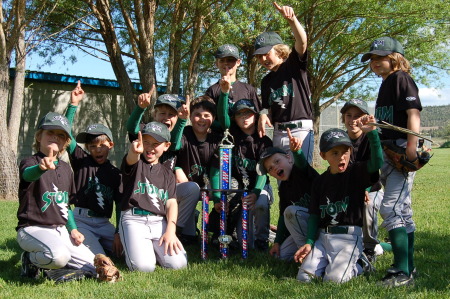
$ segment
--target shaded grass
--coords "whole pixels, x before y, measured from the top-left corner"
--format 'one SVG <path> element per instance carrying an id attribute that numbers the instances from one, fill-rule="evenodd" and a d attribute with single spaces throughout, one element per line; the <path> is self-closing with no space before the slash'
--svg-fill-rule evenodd
<path id="1" fill-rule="evenodd" d="M 211 249 L 209 261 L 201 261 L 199 245 L 187 247 L 189 268 L 177 271 L 170 271 L 159 268 L 153 273 L 130 272 L 122 260 L 115 261 L 125 278 L 123 282 L 112 284 L 99 283 L 94 280 L 89 280 L 58 285 L 44 279 L 36 281 L 19 277 L 21 251 L 15 239 L 17 202 L 0 201 L 2 216 L 0 220 L 0 298 L 201 298 L 383 298 L 450 298 L 450 256 L 448 252 L 450 237 L 450 228 L 449 224 L 450 208 L 449 196 L 450 192 L 450 149 L 434 149 L 435 155 L 427 166 L 417 173 L 413 190 L 413 200 L 414 218 L 417 225 L 415 251 L 415 259 L 419 274 L 414 287 L 410 288 L 386 289 L 375 284 L 384 276 L 384 272 L 392 262 L 392 253 L 386 253 L 378 259 L 375 265 L 378 271 L 370 277 L 358 277 L 345 284 L 323 283 L 300 284 L 295 279 L 298 265 L 277 260 L 263 253 L 251 252 L 248 260 L 242 261 L 237 253 L 226 260 L 219 260 L 217 252 Z M 278 197 L 272 207 L 271 223 L 275 223 L 278 216 Z M 381 229 L 381 238 L 387 234 Z"/>

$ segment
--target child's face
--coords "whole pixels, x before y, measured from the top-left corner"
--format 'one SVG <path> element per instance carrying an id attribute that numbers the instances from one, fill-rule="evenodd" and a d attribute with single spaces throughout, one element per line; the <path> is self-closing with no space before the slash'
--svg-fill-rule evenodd
<path id="1" fill-rule="evenodd" d="M 283 60 L 273 48 L 266 54 L 260 54 L 256 55 L 257 58 L 259 63 L 268 70 L 271 71 L 276 71 L 278 68 L 283 62 Z"/>
<path id="2" fill-rule="evenodd" d="M 356 107 L 349 107 L 344 114 L 344 124 L 350 137 L 353 138 L 358 137 L 362 133 L 361 129 L 357 126 L 355 120 L 366 114 L 358 108 Z"/>
<path id="3" fill-rule="evenodd" d="M 372 55 L 370 61 L 370 67 L 373 72 L 377 75 L 382 77 L 384 81 L 393 71 L 392 64 L 390 59 L 388 56 L 384 56 Z"/>
<path id="4" fill-rule="evenodd" d="M 160 105 L 156 107 L 155 106 L 155 110 L 154 121 L 155 121 L 166 124 L 167 128 L 168 127 L 169 131 L 172 131 L 177 121 L 178 117 L 177 111 L 168 105 Z"/>
<path id="5" fill-rule="evenodd" d="M 205 134 L 209 132 L 208 131 L 214 119 L 213 115 L 209 111 L 205 110 L 201 107 L 197 108 L 195 108 L 191 113 L 190 119 L 191 121 L 194 132 L 201 134 Z"/>
<path id="6" fill-rule="evenodd" d="M 225 57 L 221 58 L 217 58 L 216 61 L 216 65 L 219 70 L 220 74 L 223 76 L 231 76 L 236 74 L 237 69 L 240 65 L 241 64 L 241 60 L 233 57 Z"/>
<path id="7" fill-rule="evenodd" d="M 339 145 L 326 152 L 320 152 L 321 157 L 329 163 L 330 167 L 330 172 L 333 174 L 344 173 L 347 168 L 350 160 L 351 148 L 345 145 Z"/>
<path id="8" fill-rule="evenodd" d="M 106 162 L 108 158 L 109 151 L 110 151 L 114 144 L 113 142 L 106 140 L 102 141 L 93 142 L 86 144 L 86 147 L 91 156 L 98 164 L 102 164 Z"/>
<path id="9" fill-rule="evenodd" d="M 288 180 L 293 166 L 292 159 L 290 155 L 286 155 L 279 153 L 275 153 L 275 154 L 265 159 L 263 164 L 268 174 L 275 178 L 275 179 L 283 181 Z"/>
<path id="10" fill-rule="evenodd" d="M 166 151 L 167 151 L 170 145 L 170 142 L 160 142 L 158 141 L 153 137 L 149 135 L 143 135 L 142 137 L 144 149 L 144 151 L 142 154 L 147 162 L 154 164 L 156 162 L 158 162 L 159 157 Z"/>
<path id="11" fill-rule="evenodd" d="M 59 129 L 50 129 L 48 130 L 43 130 L 41 134 L 36 137 L 37 141 L 39 142 L 40 150 L 43 153 L 48 156 L 51 148 L 53 151 L 54 155 L 64 150 L 65 147 L 69 140 L 67 133 L 63 130 Z"/>
<path id="12" fill-rule="evenodd" d="M 255 113 L 249 109 L 243 109 L 235 113 L 235 121 L 238 126 L 243 130 L 247 130 L 252 128 L 255 127 Z"/>

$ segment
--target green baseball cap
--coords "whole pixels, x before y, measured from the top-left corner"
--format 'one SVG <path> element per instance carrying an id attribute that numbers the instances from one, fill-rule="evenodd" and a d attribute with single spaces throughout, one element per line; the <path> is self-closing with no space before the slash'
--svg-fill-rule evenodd
<path id="1" fill-rule="evenodd" d="M 273 32 L 264 32 L 256 37 L 254 47 L 254 51 L 253 55 L 262 54 L 266 54 L 272 49 L 274 45 L 280 44 L 284 44 L 281 38 L 277 33 Z"/>
<path id="2" fill-rule="evenodd" d="M 320 148 L 320 152 L 327 152 L 333 148 L 340 145 L 346 145 L 350 147 L 352 147 L 352 143 L 347 133 L 344 131 L 340 129 L 336 128 L 333 128 L 328 130 L 323 133 L 320 139 L 320 143 L 319 148 Z"/>
<path id="3" fill-rule="evenodd" d="M 184 101 L 181 97 L 175 94 L 164 94 L 160 96 L 159 96 L 156 101 L 154 107 L 156 107 L 160 105 L 168 105 L 177 111 L 181 106 Z"/>
<path id="4" fill-rule="evenodd" d="M 340 113 L 344 113 L 351 107 L 357 107 L 364 113 L 369 115 L 367 102 L 364 101 L 360 99 L 352 99 L 345 103 L 345 105 L 341 108 Z"/>
<path id="5" fill-rule="evenodd" d="M 59 129 L 64 131 L 68 134 L 70 138 L 72 138 L 71 133 L 71 127 L 69 122 L 67 118 L 66 117 L 55 112 L 49 112 L 42 118 L 38 124 L 38 129 L 50 130 L 53 129 Z"/>
<path id="6" fill-rule="evenodd" d="M 402 46 L 399 42 L 399 41 L 394 38 L 390 37 L 382 37 L 378 39 L 377 39 L 372 43 L 370 48 L 370 52 L 364 54 L 361 59 L 361 62 L 364 62 L 370 59 L 372 55 L 385 56 L 395 52 L 404 55 L 404 50 Z"/>
<path id="7" fill-rule="evenodd" d="M 101 124 L 90 124 L 83 132 L 79 133 L 76 137 L 76 141 L 80 143 L 86 143 L 88 135 L 95 135 L 93 136 L 105 135 L 112 141 L 113 141 L 112 134 L 111 130 L 107 127 Z"/>
<path id="8" fill-rule="evenodd" d="M 241 99 L 234 103 L 232 110 L 233 115 L 237 112 L 244 109 L 248 109 L 255 113 L 256 113 L 256 109 L 252 101 L 248 99 Z"/>
<path id="9" fill-rule="evenodd" d="M 267 171 L 264 166 L 264 161 L 268 158 L 277 153 L 279 153 L 285 155 L 287 154 L 287 152 L 277 147 L 270 147 L 266 149 L 265 149 L 263 153 L 261 154 L 260 159 L 257 164 L 256 167 L 256 171 L 258 175 L 266 175 L 267 173 Z"/>
<path id="10" fill-rule="evenodd" d="M 232 57 L 236 59 L 240 59 L 239 55 L 239 51 L 237 47 L 231 44 L 223 44 L 225 45 L 221 45 L 217 50 L 214 55 L 216 59 L 217 58 Z"/>
<path id="11" fill-rule="evenodd" d="M 166 142 L 170 141 L 171 137 L 170 133 L 166 125 L 162 123 L 158 122 L 151 122 L 147 124 L 146 124 L 142 130 L 142 132 L 141 130 L 142 135 L 147 135 L 151 136 L 157 140 L 159 142 Z"/>

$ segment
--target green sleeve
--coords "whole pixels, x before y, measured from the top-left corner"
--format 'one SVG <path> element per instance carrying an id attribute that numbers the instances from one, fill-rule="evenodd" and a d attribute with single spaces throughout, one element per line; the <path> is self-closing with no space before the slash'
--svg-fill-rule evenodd
<path id="1" fill-rule="evenodd" d="M 317 237 L 318 226 L 319 220 L 319 215 L 317 214 L 310 214 L 308 220 L 307 237 L 306 244 L 311 244 L 309 245 L 313 246 Z"/>
<path id="2" fill-rule="evenodd" d="M 28 167 L 23 171 L 22 176 L 22 177 L 25 181 L 30 182 L 32 182 L 37 181 L 40 177 L 40 176 L 46 172 L 46 170 L 42 170 L 39 166 L 40 165 L 36 165 Z"/>
<path id="3" fill-rule="evenodd" d="M 257 178 L 255 186 L 252 191 L 258 198 L 260 194 L 266 183 L 267 177 L 266 175 L 258 175 Z"/>
<path id="4" fill-rule="evenodd" d="M 66 227 L 69 232 L 70 233 L 73 229 L 77 229 L 77 228 L 74 217 L 73 212 L 69 206 L 68 213 L 68 219 L 66 225 Z"/>
<path id="5" fill-rule="evenodd" d="M 274 243 L 277 243 L 281 245 L 284 241 L 290 234 L 285 224 L 284 217 L 283 215 L 280 215 L 278 220 L 277 227 L 276 237 L 275 238 Z"/>
<path id="6" fill-rule="evenodd" d="M 306 158 L 303 153 L 301 149 L 300 148 L 297 152 L 293 152 L 294 160 L 294 164 L 301 170 L 305 170 L 305 167 L 306 169 L 308 163 Z"/>
<path id="7" fill-rule="evenodd" d="M 369 132 L 365 135 L 368 137 L 370 145 L 370 158 L 367 164 L 367 169 L 369 173 L 374 173 L 378 171 L 382 166 L 384 162 L 382 149 L 381 144 L 378 133 L 376 130 L 374 130 Z"/>
<path id="8" fill-rule="evenodd" d="M 181 143 L 182 136 L 184 129 L 185 125 L 187 124 L 187 120 L 185 119 L 178 118 L 178 119 L 171 133 L 171 145 L 169 149 L 169 150 L 173 151 L 177 151 L 181 149 L 182 144 Z"/>
<path id="9" fill-rule="evenodd" d="M 137 135 L 139 131 L 140 130 L 139 125 L 146 109 L 142 109 L 141 107 L 137 106 L 136 106 L 127 121 L 126 128 L 127 126 L 127 132 L 132 134 Z"/>
<path id="10" fill-rule="evenodd" d="M 230 127 L 230 117 L 228 113 L 228 101 L 229 93 L 225 93 L 221 92 L 219 98 L 217 108 L 218 113 L 217 118 L 218 119 L 223 130 L 231 128 Z"/>
<path id="11" fill-rule="evenodd" d="M 210 174 L 210 180 L 211 188 L 214 189 L 220 189 L 220 176 L 219 169 L 215 168 L 216 167 L 211 167 Z M 212 200 L 216 203 L 220 202 L 221 194 L 221 192 L 215 191 L 216 192 L 212 192 Z"/>
<path id="12" fill-rule="evenodd" d="M 65 115 L 68 120 L 71 127 L 72 129 L 73 123 L 73 122 L 78 106 L 77 106 L 70 104 L 69 105 L 66 111 Z M 75 138 L 74 139 L 72 135 L 71 137 L 71 141 L 67 149 L 69 154 L 71 154 L 73 153 L 75 149 L 77 144 Z M 73 133 L 74 132 L 71 132 L 71 136 Z"/>

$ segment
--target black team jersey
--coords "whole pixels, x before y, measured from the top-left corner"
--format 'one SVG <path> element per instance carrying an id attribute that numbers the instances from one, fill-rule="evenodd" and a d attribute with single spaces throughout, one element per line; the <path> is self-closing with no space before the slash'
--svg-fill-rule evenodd
<path id="1" fill-rule="evenodd" d="M 176 183 L 175 176 L 171 170 L 160 163 L 152 165 L 143 159 L 141 154 L 141 158 L 133 165 L 127 165 L 126 156 L 123 159 L 121 168 L 123 184 L 123 189 L 122 212 L 135 207 L 154 213 L 161 216 L 166 216 L 166 203 L 168 199 L 176 198 Z"/>
<path id="2" fill-rule="evenodd" d="M 407 128 L 407 120 L 408 118 L 406 110 L 411 109 L 415 109 L 422 110 L 420 99 L 418 93 L 418 89 L 414 81 L 408 73 L 399 70 L 389 75 L 381 84 L 378 95 L 375 108 L 375 116 L 379 122 L 384 121 L 403 128 Z M 381 129 L 380 138 L 381 140 L 407 138 L 407 134 L 391 130 L 385 129 Z"/>
<path id="3" fill-rule="evenodd" d="M 232 88 L 229 93 L 228 97 L 228 101 L 229 113 L 231 116 L 231 111 L 233 104 L 239 100 L 243 99 L 247 99 L 251 100 L 256 108 L 256 112 L 260 111 L 262 106 L 260 101 L 258 97 L 256 89 L 252 85 L 245 83 L 241 82 L 237 80 L 232 84 Z M 212 98 L 217 106 L 219 99 L 221 93 L 221 89 L 218 81 L 216 83 L 209 87 L 204 94 Z"/>
<path id="4" fill-rule="evenodd" d="M 70 160 L 75 176 L 75 183 L 77 194 L 75 201 L 73 203 L 76 207 L 85 208 L 95 211 L 98 217 L 105 217 L 110 218 L 112 214 L 114 202 L 120 207 L 121 193 L 121 175 L 120 170 L 111 164 L 109 160 L 102 164 L 98 164 L 93 158 L 80 147 L 76 146 L 75 150 L 69 156 Z"/>
<path id="5" fill-rule="evenodd" d="M 197 183 L 200 187 L 204 186 L 204 180 L 203 178 L 204 174 L 209 175 L 212 163 L 214 167 L 219 168 L 219 163 L 218 152 L 219 144 L 222 138 L 221 134 L 213 133 L 208 134 L 207 139 L 203 142 L 198 141 L 191 126 L 185 126 L 181 142 L 181 147 L 177 155 L 177 167 L 180 167 L 184 172 L 188 179 Z"/>
<path id="6" fill-rule="evenodd" d="M 303 59 L 300 59 L 298 54 L 294 48 L 286 60 L 279 67 L 276 72 L 272 71 L 265 76 L 262 80 L 261 86 L 262 106 L 265 109 L 271 108 L 271 117 L 272 123 L 281 122 L 285 122 L 303 119 L 312 119 L 313 117 L 310 99 L 311 94 L 307 76 L 307 52 L 303 55 Z"/>
<path id="7" fill-rule="evenodd" d="M 357 162 L 349 165 L 344 173 L 332 174 L 328 170 L 319 176 L 313 183 L 311 198 L 309 209 L 310 214 L 315 214 L 319 215 L 319 228 L 324 228 L 328 226 L 344 226 L 346 225 L 363 227 L 363 213 L 365 193 L 365 189 L 378 181 L 379 177 L 378 172 L 370 174 L 367 170 L 367 161 L 364 162 Z"/>
<path id="8" fill-rule="evenodd" d="M 49 226 L 53 227 L 65 225 L 68 219 L 68 211 L 69 203 L 74 197 L 75 189 L 73 177 L 73 173 L 69 165 L 63 161 L 59 160 L 55 170 L 49 170 L 44 172 L 37 181 L 28 182 L 23 179 L 23 173 L 26 168 L 40 164 L 41 160 L 46 157 L 43 153 L 39 152 L 32 156 L 25 158 L 20 162 L 19 171 L 20 175 L 19 192 L 19 206 L 17 214 L 18 220 L 18 225 L 16 229 L 29 226 Z"/>

